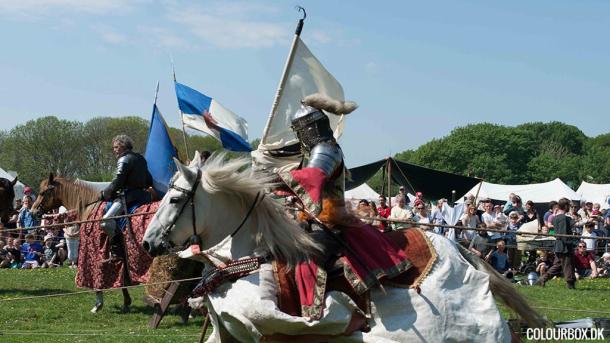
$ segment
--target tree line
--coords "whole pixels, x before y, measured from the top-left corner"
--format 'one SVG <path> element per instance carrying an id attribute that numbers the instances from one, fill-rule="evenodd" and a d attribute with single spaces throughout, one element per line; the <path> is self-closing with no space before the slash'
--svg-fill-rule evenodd
<path id="1" fill-rule="evenodd" d="M 582 181 L 593 183 L 610 183 L 610 132 L 594 137 L 589 137 L 576 127 L 559 122 L 544 123 L 534 122 L 511 127 L 487 123 L 473 124 L 456 128 L 447 136 L 432 140 L 414 150 L 407 150 L 395 155 L 396 159 L 426 167 L 469 176 L 479 177 L 488 182 L 502 184 L 522 184 L 546 182 L 558 177 L 575 190 Z M 381 185 L 381 176 L 377 174 L 375 183 Z"/>
<path id="2" fill-rule="evenodd" d="M 85 122 L 63 120 L 53 116 L 48 116 L 29 121 L 8 131 L 0 131 L 0 168 L 17 171 L 21 181 L 36 188 L 39 182 L 51 172 L 69 178 L 79 178 L 91 181 L 111 181 L 116 168 L 116 158 L 112 155 L 111 139 L 118 134 L 126 134 L 134 140 L 134 151 L 144 153 L 150 122 L 142 118 L 133 116 L 119 118 L 97 117 Z M 221 148 L 220 143 L 212 137 L 197 135 L 187 135 L 187 140 L 191 154 L 196 150 L 207 150 L 212 152 Z M 178 151 L 179 158 L 183 161 L 187 160 L 182 130 L 170 127 L 169 132 Z"/>
<path id="3" fill-rule="evenodd" d="M 447 136 L 432 140 L 414 150 L 407 150 L 395 155 L 395 159 L 431 168 L 463 175 L 475 176 L 492 183 L 509 184 L 523 184 L 549 181 L 558 177 L 575 189 L 583 181 L 595 183 L 610 183 L 610 132 L 596 137 L 588 137 L 576 127 L 558 122 L 542 123 L 536 122 L 510 127 L 486 123 L 469 125 L 456 128 Z M 29 121 L 8 131 L 0 131 L 0 167 L 18 172 L 21 180 L 27 184 L 34 186 L 50 172 L 70 178 L 80 178 L 92 181 L 110 181 L 115 171 L 116 161 L 111 150 L 111 139 L 118 134 L 128 134 L 134 141 L 134 151 L 144 153 L 150 121 L 135 116 L 118 118 L 97 117 L 85 122 L 64 120 L 49 116 Z M 212 152 L 221 149 L 221 145 L 214 137 L 199 135 L 186 135 L 190 152 L 207 150 Z M 170 133 L 182 162 L 187 160 L 182 131 L 171 127 Z M 378 191 L 382 188 L 382 176 L 380 172 L 368 183 Z M 254 140 L 251 145 L 256 148 L 259 140 Z"/>

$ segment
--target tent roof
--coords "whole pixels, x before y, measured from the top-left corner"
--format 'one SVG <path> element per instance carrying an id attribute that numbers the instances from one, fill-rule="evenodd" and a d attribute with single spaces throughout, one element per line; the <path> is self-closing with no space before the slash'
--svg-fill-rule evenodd
<path id="1" fill-rule="evenodd" d="M 580 196 L 558 178 L 553 180 L 545 183 L 540 183 L 520 185 L 505 185 L 483 182 L 478 192 L 478 196 L 477 200 L 481 200 L 487 198 L 494 200 L 506 201 L 511 192 L 521 197 L 523 203 L 530 200 L 536 203 L 545 203 L 565 197 L 571 200 L 580 200 Z M 476 185 L 463 195 L 469 194 L 476 195 L 480 185 Z M 462 197 L 459 202 L 463 201 Z"/>
<path id="2" fill-rule="evenodd" d="M 608 202 L 610 195 L 610 184 L 598 184 L 588 183 L 583 181 L 579 187 L 576 192 L 583 200 L 590 201 L 594 203 L 600 203 L 603 209 L 609 208 Z"/>
<path id="3" fill-rule="evenodd" d="M 428 199 L 435 199 L 444 198 L 451 199 L 453 190 L 458 194 L 462 194 L 480 182 L 480 179 L 455 174 L 423 167 L 417 165 L 396 160 L 392 158 L 388 158 L 365 165 L 350 169 L 351 179 L 346 184 L 346 189 L 352 189 L 362 184 L 368 180 L 381 168 L 390 163 L 390 173 L 393 180 L 400 185 L 405 187 L 407 192 L 414 194 L 419 191 L 423 193 L 424 197 Z"/>
<path id="4" fill-rule="evenodd" d="M 345 199 L 364 199 L 378 201 L 379 194 L 372 189 L 367 183 L 363 183 L 363 184 L 355 188 L 345 192 Z"/>

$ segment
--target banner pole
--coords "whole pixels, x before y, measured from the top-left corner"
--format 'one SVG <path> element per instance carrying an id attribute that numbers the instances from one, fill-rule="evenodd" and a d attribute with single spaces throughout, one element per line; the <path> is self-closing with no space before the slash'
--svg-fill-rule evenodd
<path id="1" fill-rule="evenodd" d="M 180 116 L 181 120 L 182 128 L 183 138 L 185 149 L 186 156 L 185 161 L 188 163 L 186 164 L 190 163 L 190 155 L 185 128 L 184 120 L 183 119 L 183 114 L 179 107 L 178 112 Z M 169 57 L 171 58 L 172 71 L 174 84 L 175 86 L 177 82 L 176 79 L 175 67 L 174 63 L 173 58 Z"/>
<path id="2" fill-rule="evenodd" d="M 288 72 L 292 64 L 299 38 L 303 28 L 306 17 L 306 12 L 304 8 L 300 6 L 296 6 L 298 10 L 303 12 L 303 18 L 299 19 L 295 32 L 295 33 L 289 52 L 283 71 L 274 99 L 270 113 L 266 124 L 264 129 L 262 138 L 259 144 L 265 144 L 267 139 L 268 132 L 269 132 L 272 121 L 278 106 L 281 99 L 282 92 L 284 88 L 286 81 L 288 77 Z"/>

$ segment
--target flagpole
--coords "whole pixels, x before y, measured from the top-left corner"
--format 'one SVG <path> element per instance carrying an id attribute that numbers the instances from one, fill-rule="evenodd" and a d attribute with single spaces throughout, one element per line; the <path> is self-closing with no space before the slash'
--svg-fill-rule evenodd
<path id="1" fill-rule="evenodd" d="M 158 79 L 156 86 L 155 94 L 154 99 L 154 105 L 156 106 L 157 101 L 158 97 L 159 90 L 159 86 L 160 84 Z"/>
<path id="2" fill-rule="evenodd" d="M 280 80 L 272 106 L 266 125 L 264 129 L 261 144 L 265 144 L 265 141 L 273 118 L 280 101 L 283 88 L 284 88 L 288 76 L 288 72 L 292 64 L 294 55 L 296 51 L 296 47 L 307 15 L 305 10 L 302 6 L 297 6 L 298 11 L 303 11 L 303 17 L 299 20 L 296 28 L 295 33 L 291 46 L 284 68 L 282 76 Z"/>
<path id="3" fill-rule="evenodd" d="M 183 137 L 185 148 L 186 157 L 185 161 L 190 161 L 190 154 L 188 145 L 187 140 L 187 136 L 185 130 L 185 126 L 183 118 L 183 114 L 179 106 L 178 108 L 178 112 L 180 116 L 182 125 L 182 129 Z M 176 76 L 174 62 L 172 57 L 170 56 L 172 67 L 172 69 L 174 84 L 176 84 Z"/>

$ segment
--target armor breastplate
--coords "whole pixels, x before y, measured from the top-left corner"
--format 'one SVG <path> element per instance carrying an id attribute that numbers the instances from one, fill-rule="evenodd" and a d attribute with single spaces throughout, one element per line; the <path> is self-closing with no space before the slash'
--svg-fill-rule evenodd
<path id="1" fill-rule="evenodd" d="M 147 180 L 148 170 L 146 160 L 139 154 L 133 152 L 129 152 L 119 158 L 117 165 L 117 176 L 123 174 L 125 175 L 125 183 L 122 185 L 124 190 L 139 189 L 145 189 L 147 186 Z"/>

